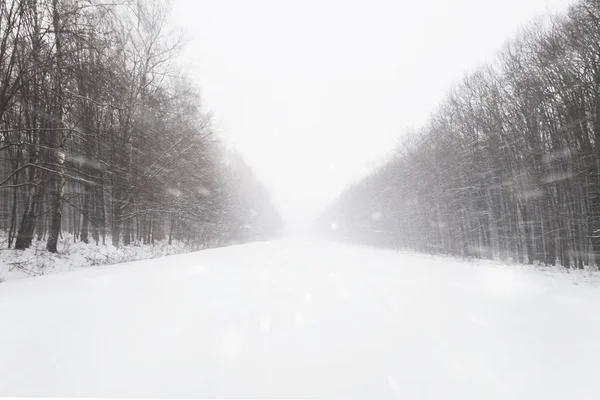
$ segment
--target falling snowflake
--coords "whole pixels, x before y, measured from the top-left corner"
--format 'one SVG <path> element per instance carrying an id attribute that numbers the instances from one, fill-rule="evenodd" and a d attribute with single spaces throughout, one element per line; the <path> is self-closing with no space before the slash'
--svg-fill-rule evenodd
<path id="1" fill-rule="evenodd" d="M 169 187 L 169 188 L 166 189 L 167 193 L 175 197 L 179 197 L 183 194 L 182 193 L 179 189 Z"/>
<path id="2" fill-rule="evenodd" d="M 210 196 L 211 192 L 210 190 L 206 188 L 201 186 L 197 190 L 198 193 L 203 196 Z"/>

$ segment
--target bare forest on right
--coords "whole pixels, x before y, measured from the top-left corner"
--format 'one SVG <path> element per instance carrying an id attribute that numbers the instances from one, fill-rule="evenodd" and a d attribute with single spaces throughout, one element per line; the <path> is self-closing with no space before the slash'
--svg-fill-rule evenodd
<path id="1" fill-rule="evenodd" d="M 455 86 L 424 127 L 408 135 L 398 147 L 393 158 L 379 169 L 345 191 L 321 216 L 320 225 L 327 234 L 336 239 L 386 247 L 416 250 L 429 253 L 502 260 L 533 264 L 560 265 L 571 268 L 598 267 L 600 263 L 600 1 L 582 0 L 571 6 L 567 14 L 534 22 L 502 50 L 494 62 L 471 73 Z"/>

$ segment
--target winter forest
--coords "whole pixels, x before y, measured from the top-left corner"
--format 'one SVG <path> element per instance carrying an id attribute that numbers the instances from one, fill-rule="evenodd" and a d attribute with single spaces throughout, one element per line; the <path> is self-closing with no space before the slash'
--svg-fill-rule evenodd
<path id="1" fill-rule="evenodd" d="M 59 240 L 119 248 L 159 242 L 187 244 L 189 250 L 272 238 L 283 225 L 268 193 L 239 154 L 219 142 L 198 90 L 177 60 L 186 42 L 169 23 L 168 2 L 139 0 L 13 0 L 0 3 L 0 248 L 22 250 L 42 245 L 50 253 L 60 253 Z M 424 126 L 404 134 L 391 159 L 346 190 L 321 216 L 318 226 L 329 238 L 356 243 L 455 256 L 579 268 L 600 266 L 600 3 L 596 0 L 579 0 L 564 14 L 536 20 L 505 46 L 492 63 L 479 67 L 454 86 Z"/>
<path id="2" fill-rule="evenodd" d="M 26 249 L 41 241 L 49 252 L 60 252 L 59 239 L 67 236 L 76 242 L 122 247 L 155 241 L 184 242 L 196 249 L 269 238 L 279 230 L 281 223 L 266 191 L 240 156 L 220 143 L 213 132 L 209 115 L 203 110 L 199 93 L 176 62 L 184 41 L 168 23 L 168 6 L 159 0 L 126 0 L 115 2 L 99 0 L 9 0 L 0 2 L 0 227 L 2 248 Z"/>
<path id="3" fill-rule="evenodd" d="M 600 0 L 0 0 L 0 398 L 163 399 L 390 399 L 533 400 L 600 399 Z"/>
<path id="4" fill-rule="evenodd" d="M 332 238 L 364 244 L 472 258 L 496 259 L 529 264 L 561 265 L 568 268 L 600 267 L 600 1 L 582 0 L 573 4 L 566 14 L 544 19 L 531 24 L 504 48 L 493 62 L 470 73 L 452 89 L 424 127 L 406 134 L 390 159 L 381 167 L 345 191 L 320 219 L 320 229 Z"/>

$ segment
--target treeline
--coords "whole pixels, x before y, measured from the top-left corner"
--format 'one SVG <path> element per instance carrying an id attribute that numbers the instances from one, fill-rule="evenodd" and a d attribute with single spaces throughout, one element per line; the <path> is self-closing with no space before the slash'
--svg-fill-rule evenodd
<path id="1" fill-rule="evenodd" d="M 501 52 L 493 64 L 484 66 L 464 78 L 450 93 L 423 128 L 407 136 L 388 163 L 348 190 L 326 211 L 320 221 L 322 228 L 335 238 L 388 247 L 412 249 L 430 253 L 503 260 L 580 268 L 600 264 L 600 1 L 584 0 L 571 6 L 567 15 L 546 19 L 531 26 Z"/>
<path id="2" fill-rule="evenodd" d="M 215 245 L 262 238 L 276 233 L 280 222 L 264 190 L 242 162 L 231 163 L 225 150 L 219 146 L 210 128 L 210 120 L 201 108 L 199 93 L 178 69 L 175 60 L 181 48 L 181 39 L 169 29 L 167 7 L 163 2 L 152 0 L 9 0 L 0 2 L 0 228 L 8 233 L 7 248 L 26 249 L 35 240 L 46 240 L 48 251 L 57 252 L 57 240 L 63 230 L 73 233 L 75 238 L 84 242 L 106 243 L 107 237 L 116 246 L 168 238 Z M 244 184 L 244 192 L 239 190 L 240 181 Z"/>

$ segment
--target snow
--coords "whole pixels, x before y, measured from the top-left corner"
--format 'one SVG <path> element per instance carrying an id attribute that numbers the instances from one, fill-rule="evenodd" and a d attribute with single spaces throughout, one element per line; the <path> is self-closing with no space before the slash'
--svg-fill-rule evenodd
<path id="1" fill-rule="evenodd" d="M 98 247 L 93 240 L 88 245 L 80 241 L 75 242 L 71 234 L 63 233 L 63 237 L 59 238 L 58 254 L 49 253 L 45 248 L 46 242 L 34 240 L 31 247 L 25 250 L 19 250 L 0 248 L 0 282 L 37 276 L 70 271 L 81 268 L 153 258 L 176 254 L 185 253 L 191 251 L 192 247 L 179 241 L 174 241 L 169 245 L 167 239 L 144 244 L 138 243 L 124 247 L 116 248 L 110 244 L 111 238 L 107 238 L 105 246 L 100 243 Z M 6 232 L 0 230 L 0 245 L 4 245 L 7 241 Z"/>
<path id="2" fill-rule="evenodd" d="M 595 276 L 581 273 L 555 275 L 550 271 L 476 263 L 361 247 L 318 242 L 284 240 L 223 248 L 111 266 L 4 282 L 0 287 L 0 395 L 60 397 L 331 398 L 600 399 L 599 367 L 600 353 L 600 290 Z"/>

